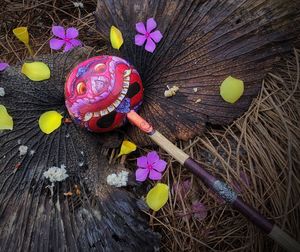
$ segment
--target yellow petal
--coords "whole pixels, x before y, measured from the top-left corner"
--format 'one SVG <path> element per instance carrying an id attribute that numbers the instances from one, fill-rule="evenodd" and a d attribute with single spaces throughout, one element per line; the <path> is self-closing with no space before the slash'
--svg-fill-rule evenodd
<path id="1" fill-rule="evenodd" d="M 2 105 L 0 105 L 0 130 L 12 130 L 13 128 L 13 121 L 12 117 L 8 114 L 6 107 Z"/>
<path id="2" fill-rule="evenodd" d="M 50 78 L 50 70 L 48 66 L 45 63 L 41 62 L 34 62 L 30 63 L 24 63 L 22 67 L 21 72 L 27 76 L 30 80 L 35 81 L 40 81 L 45 80 Z"/>
<path id="3" fill-rule="evenodd" d="M 58 128 L 59 128 L 62 122 L 62 115 L 55 111 L 49 111 L 42 114 L 39 119 L 39 126 L 42 132 L 46 133 L 44 134 L 49 134 L 56 130 Z"/>
<path id="4" fill-rule="evenodd" d="M 25 44 L 29 44 L 29 35 L 27 27 L 18 27 L 14 29 L 13 28 L 13 32 L 16 37 Z"/>
<path id="5" fill-rule="evenodd" d="M 227 102 L 231 103 L 235 103 L 243 94 L 244 90 L 244 82 L 231 76 L 229 76 L 223 81 L 220 87 L 220 94 L 223 99 Z"/>
<path id="6" fill-rule="evenodd" d="M 165 205 L 168 200 L 169 191 L 169 187 L 165 184 L 161 183 L 157 183 L 156 186 L 151 189 L 148 193 L 146 197 L 146 202 L 149 207 L 150 208 L 155 211 L 157 211 Z"/>
<path id="7" fill-rule="evenodd" d="M 133 143 L 129 141 L 125 140 L 122 143 L 119 155 L 118 156 L 118 157 L 124 155 L 128 154 L 136 150 L 137 148 L 137 146 Z"/>
<path id="8" fill-rule="evenodd" d="M 110 32 L 110 36 L 111 44 L 114 49 L 119 49 L 122 45 L 124 41 L 123 38 L 121 31 L 117 28 L 115 26 L 111 26 Z"/>

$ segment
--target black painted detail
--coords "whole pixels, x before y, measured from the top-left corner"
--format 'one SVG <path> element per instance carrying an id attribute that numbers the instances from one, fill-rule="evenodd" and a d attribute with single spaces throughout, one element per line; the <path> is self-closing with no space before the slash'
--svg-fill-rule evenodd
<path id="1" fill-rule="evenodd" d="M 112 112 L 100 118 L 97 122 L 97 126 L 100 128 L 109 128 L 114 123 L 117 112 L 115 111 Z"/>
<path id="2" fill-rule="evenodd" d="M 135 83 L 129 85 L 129 88 L 126 96 L 129 98 L 132 98 L 133 97 L 140 92 L 141 88 L 139 84 L 140 83 L 135 82 Z"/>

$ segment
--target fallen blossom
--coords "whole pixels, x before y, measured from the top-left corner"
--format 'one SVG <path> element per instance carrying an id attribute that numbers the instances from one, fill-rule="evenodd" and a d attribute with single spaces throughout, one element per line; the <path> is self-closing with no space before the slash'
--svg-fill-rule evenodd
<path id="1" fill-rule="evenodd" d="M 9 115 L 5 106 L 4 105 L 0 105 L 0 130 L 12 130 L 13 128 L 13 118 Z"/>
<path id="2" fill-rule="evenodd" d="M 130 173 L 126 171 L 122 171 L 118 173 L 119 174 L 113 173 L 107 176 L 107 184 L 113 186 L 118 187 L 127 186 L 128 178 L 128 174 Z"/>
<path id="3" fill-rule="evenodd" d="M 138 158 L 137 159 L 137 165 L 138 169 L 137 169 L 135 174 L 136 176 L 136 180 L 141 182 L 146 180 L 149 174 L 149 178 L 153 180 L 160 180 L 162 176 L 161 172 L 162 173 L 165 169 L 167 164 L 163 159 L 162 161 L 156 151 L 152 151 L 147 154 L 147 156 L 142 156 Z"/>
<path id="4" fill-rule="evenodd" d="M 55 111 L 47 111 L 41 115 L 38 122 L 39 124 L 39 126 L 42 132 L 46 134 L 50 134 L 61 126 L 63 116 L 57 112 Z"/>
<path id="5" fill-rule="evenodd" d="M 146 202 L 149 208 L 155 211 L 157 211 L 163 207 L 166 203 L 168 200 L 169 191 L 169 187 L 165 184 L 161 183 L 157 183 L 148 193 L 146 197 Z"/>
<path id="6" fill-rule="evenodd" d="M 52 38 L 50 41 L 50 48 L 54 50 L 60 50 L 64 45 L 64 50 L 62 51 L 66 52 L 74 48 L 75 47 L 81 46 L 81 44 L 82 44 L 80 40 L 76 39 L 78 37 L 79 33 L 77 29 L 73 27 L 67 28 L 65 31 L 64 27 L 60 26 L 53 26 L 52 29 L 52 33 L 58 38 Z"/>
<path id="7" fill-rule="evenodd" d="M 35 81 L 41 81 L 46 80 L 50 78 L 51 73 L 50 69 L 45 63 L 36 61 L 37 62 L 25 63 L 22 66 L 21 72 L 29 78 L 30 80 Z"/>
<path id="8" fill-rule="evenodd" d="M 117 27 L 113 26 L 111 26 L 110 33 L 110 38 L 111 44 L 113 48 L 119 50 L 121 46 L 122 46 L 124 42 L 123 37 L 121 32 Z"/>
<path id="9" fill-rule="evenodd" d="M 156 22 L 153 18 L 149 18 L 146 24 L 146 28 L 144 24 L 145 23 L 140 22 L 136 24 L 136 31 L 141 34 L 139 34 L 135 35 L 135 44 L 139 46 L 142 46 L 145 42 L 146 40 L 145 50 L 149 52 L 153 53 L 156 47 L 156 43 L 160 42 L 163 36 L 159 30 L 152 31 L 158 26 Z"/>
<path id="10" fill-rule="evenodd" d="M 5 69 L 9 67 L 9 64 L 8 64 L 4 62 L 0 62 L 0 72 L 5 70 Z"/>
<path id="11" fill-rule="evenodd" d="M 117 156 L 119 157 L 123 155 L 126 155 L 136 150 L 137 148 L 137 147 L 134 143 L 127 140 L 124 140 L 122 143 L 119 155 Z"/>
<path id="12" fill-rule="evenodd" d="M 13 28 L 13 32 L 16 37 L 22 42 L 24 43 L 28 50 L 31 56 L 33 56 L 33 52 L 30 46 L 29 41 L 29 35 L 28 28 L 26 27 L 18 27 L 14 29 Z"/>

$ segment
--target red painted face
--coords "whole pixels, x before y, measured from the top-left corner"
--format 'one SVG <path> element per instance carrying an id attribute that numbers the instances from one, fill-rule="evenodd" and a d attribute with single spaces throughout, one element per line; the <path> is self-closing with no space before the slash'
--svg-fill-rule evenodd
<path id="1" fill-rule="evenodd" d="M 123 125 L 126 120 L 126 114 L 132 109 L 137 110 L 142 103 L 143 93 L 143 88 L 141 79 L 136 69 L 123 59 L 113 56 L 97 56 L 82 62 L 73 69 L 69 75 L 65 85 L 65 96 L 66 106 L 70 115 L 75 122 L 85 127 L 89 130 L 95 132 L 107 132 Z"/>

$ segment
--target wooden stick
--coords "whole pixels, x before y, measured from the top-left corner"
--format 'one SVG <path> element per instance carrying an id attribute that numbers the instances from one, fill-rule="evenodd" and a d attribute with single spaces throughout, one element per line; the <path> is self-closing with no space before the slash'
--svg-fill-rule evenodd
<path id="1" fill-rule="evenodd" d="M 147 133 L 152 140 L 185 167 L 203 181 L 206 186 L 213 190 L 228 203 L 232 205 L 236 209 L 267 234 L 271 238 L 288 251 L 292 252 L 296 251 L 300 251 L 300 244 L 291 237 L 272 222 L 266 218 L 255 209 L 242 200 L 232 188 L 225 183 L 219 180 L 210 174 L 193 159 L 157 131 L 146 121 L 133 110 L 126 114 L 130 122 L 140 128 L 143 132 Z"/>

